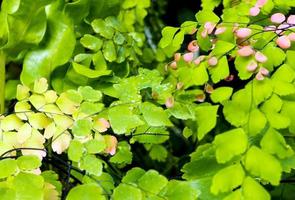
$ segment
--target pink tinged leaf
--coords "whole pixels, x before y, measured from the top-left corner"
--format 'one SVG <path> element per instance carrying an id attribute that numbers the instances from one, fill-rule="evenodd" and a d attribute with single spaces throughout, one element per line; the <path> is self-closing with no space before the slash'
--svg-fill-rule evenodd
<path id="1" fill-rule="evenodd" d="M 251 35 L 252 32 L 251 29 L 247 28 L 241 28 L 236 31 L 236 36 L 239 38 L 245 38 Z"/>
<path id="2" fill-rule="evenodd" d="M 257 6 L 255 6 L 251 8 L 249 12 L 249 15 L 252 16 L 257 16 L 260 12 L 260 8 Z"/>
<path id="3" fill-rule="evenodd" d="M 175 53 L 174 56 L 174 61 L 179 61 L 181 57 L 181 53 Z"/>
<path id="4" fill-rule="evenodd" d="M 258 51 L 257 53 L 256 51 L 255 58 L 256 60 L 261 63 L 265 63 L 267 61 L 267 57 L 262 53 Z"/>
<path id="5" fill-rule="evenodd" d="M 208 34 L 211 34 L 213 31 L 215 27 L 215 24 L 214 24 L 210 22 L 206 22 L 204 26 L 207 31 Z"/>
<path id="6" fill-rule="evenodd" d="M 188 50 L 192 52 L 196 52 L 199 51 L 199 47 L 196 40 L 194 40 L 190 42 L 188 46 Z"/>
<path id="7" fill-rule="evenodd" d="M 252 72 L 256 70 L 258 66 L 257 61 L 256 63 L 253 59 L 247 66 L 247 71 Z"/>
<path id="8" fill-rule="evenodd" d="M 206 84 L 205 87 L 205 91 L 210 94 L 212 93 L 214 89 L 212 85 L 208 84 Z"/>
<path id="9" fill-rule="evenodd" d="M 191 52 L 187 53 L 186 52 L 183 56 L 184 61 L 189 62 L 191 62 L 193 60 L 194 54 Z"/>
<path id="10" fill-rule="evenodd" d="M 193 34 L 197 32 L 195 31 L 199 30 L 197 28 L 193 28 L 189 34 Z"/>
<path id="11" fill-rule="evenodd" d="M 267 0 L 259 0 L 257 1 L 255 6 L 259 7 L 263 7 L 267 2 Z"/>
<path id="12" fill-rule="evenodd" d="M 199 102 L 204 102 L 206 98 L 206 95 L 204 94 L 200 94 L 196 96 L 196 101 Z"/>
<path id="13" fill-rule="evenodd" d="M 287 23 L 293 25 L 295 25 L 295 15 L 290 15 L 287 20 Z"/>
<path id="14" fill-rule="evenodd" d="M 204 38 L 206 38 L 208 35 L 208 33 L 206 29 L 204 29 L 201 33 L 201 37 Z"/>
<path id="15" fill-rule="evenodd" d="M 280 24 L 286 20 L 286 18 L 284 14 L 280 13 L 276 13 L 272 15 L 270 19 L 271 21 L 272 22 L 276 24 Z"/>
<path id="16" fill-rule="evenodd" d="M 267 68 L 261 67 L 259 70 L 260 73 L 264 76 L 268 76 L 269 74 L 269 70 L 265 69 Z"/>
<path id="17" fill-rule="evenodd" d="M 106 147 L 105 152 L 111 154 L 109 155 L 114 155 L 116 152 L 117 144 L 118 142 L 116 137 L 108 135 L 109 136 L 105 136 Z"/>
<path id="18" fill-rule="evenodd" d="M 218 59 L 214 56 L 208 59 L 208 63 L 210 66 L 214 66 L 217 65 L 218 61 Z"/>
<path id="19" fill-rule="evenodd" d="M 40 175 L 41 173 L 41 172 L 40 168 L 36 168 L 38 169 L 31 170 L 30 172 L 36 175 Z"/>
<path id="20" fill-rule="evenodd" d="M 176 61 L 172 61 L 169 66 L 173 69 L 177 69 L 177 62 Z"/>
<path id="21" fill-rule="evenodd" d="M 53 139 L 53 141 L 51 145 L 52 146 L 52 150 L 58 154 L 61 154 L 63 152 L 69 147 L 71 139 L 72 139 L 70 134 L 67 132 L 64 133 L 57 137 Z"/>
<path id="22" fill-rule="evenodd" d="M 288 36 L 289 40 L 293 42 L 294 40 L 295 42 L 295 33 L 290 33 Z"/>
<path id="23" fill-rule="evenodd" d="M 259 72 L 258 72 L 255 77 L 256 79 L 260 81 L 263 80 L 264 80 L 265 77 Z"/>
<path id="24" fill-rule="evenodd" d="M 285 33 L 283 32 L 288 29 L 290 26 L 288 24 L 284 23 L 280 25 L 277 27 L 276 33 L 279 34 Z"/>
<path id="25" fill-rule="evenodd" d="M 179 90 L 183 88 L 184 84 L 182 82 L 178 82 L 176 86 L 176 89 Z"/>
<path id="26" fill-rule="evenodd" d="M 239 27 L 239 24 L 238 23 L 234 23 L 232 31 L 233 33 L 237 31 Z"/>
<path id="27" fill-rule="evenodd" d="M 283 49 L 287 49 L 291 47 L 291 42 L 289 38 L 287 37 L 289 36 L 284 35 L 279 37 L 278 37 L 276 41 L 276 43 L 279 47 Z"/>
<path id="28" fill-rule="evenodd" d="M 238 50 L 238 54 L 241 56 L 246 57 L 251 55 L 255 52 L 254 51 L 251 46 L 246 46 L 242 47 L 242 48 Z"/>
<path id="29" fill-rule="evenodd" d="M 110 129 L 110 125 L 108 121 L 104 118 L 100 118 L 96 120 L 94 126 L 97 131 L 102 132 L 106 132 L 109 127 Z"/>
<path id="30" fill-rule="evenodd" d="M 215 35 L 219 35 L 225 32 L 226 31 L 226 27 L 220 27 L 216 29 L 215 34 Z"/>
<path id="31" fill-rule="evenodd" d="M 234 75 L 230 74 L 232 75 L 230 75 L 224 79 L 225 81 L 230 82 L 234 80 Z"/>
<path id="32" fill-rule="evenodd" d="M 174 98 L 172 97 L 168 97 L 165 102 L 165 106 L 168 108 L 172 108 L 174 105 Z"/>
<path id="33" fill-rule="evenodd" d="M 200 58 L 195 59 L 194 62 L 193 60 L 194 64 L 199 65 L 201 61 Z"/>
<path id="34" fill-rule="evenodd" d="M 272 25 L 268 26 L 267 26 L 263 29 L 266 31 L 275 31 L 277 29 L 276 26 Z"/>

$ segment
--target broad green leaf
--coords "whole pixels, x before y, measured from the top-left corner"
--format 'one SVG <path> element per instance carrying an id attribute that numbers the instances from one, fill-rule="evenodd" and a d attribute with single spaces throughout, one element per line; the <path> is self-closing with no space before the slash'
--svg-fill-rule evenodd
<path id="1" fill-rule="evenodd" d="M 31 170 L 39 168 L 41 165 L 41 161 L 37 156 L 33 155 L 24 155 L 26 156 L 22 156 L 17 159 L 17 163 L 18 167 L 22 170 Z"/>
<path id="2" fill-rule="evenodd" d="M 156 160 L 160 162 L 164 162 L 166 160 L 168 153 L 167 149 L 162 145 L 158 145 L 156 144 L 154 145 L 153 145 L 149 153 L 149 156 L 154 160 Z"/>
<path id="3" fill-rule="evenodd" d="M 92 122 L 88 119 L 81 119 L 76 121 L 75 120 L 73 127 L 72 126 L 72 131 L 74 135 L 79 137 L 80 136 L 86 136 L 90 135 L 92 131 L 91 132 L 92 128 Z"/>
<path id="4" fill-rule="evenodd" d="M 110 26 L 108 26 L 106 22 L 102 19 L 95 19 L 95 20 L 91 22 L 91 25 L 93 29 L 96 33 L 98 33 L 103 37 L 107 39 L 112 39 L 112 38 L 114 34 L 114 29 Z"/>
<path id="5" fill-rule="evenodd" d="M 181 27 L 182 32 L 183 30 L 185 34 L 190 34 L 195 31 L 198 24 L 197 22 L 193 21 L 186 21 L 182 23 L 180 29 Z"/>
<path id="6" fill-rule="evenodd" d="M 173 38 L 175 34 L 179 29 L 179 28 L 167 26 L 168 27 L 165 27 L 162 31 L 162 37 L 159 43 L 159 47 L 164 48 L 168 46 L 168 45 L 172 43 Z"/>
<path id="7" fill-rule="evenodd" d="M 229 87 L 219 87 L 215 89 L 214 89 L 210 96 L 211 100 L 215 103 L 217 103 L 221 102 L 221 103 L 226 100 L 227 100 L 231 97 L 233 90 L 233 88 Z"/>
<path id="8" fill-rule="evenodd" d="M 118 147 L 117 146 L 118 151 L 116 153 L 112 158 L 111 156 L 110 162 L 118 164 L 130 164 L 132 161 L 132 154 L 130 145 L 125 141 L 121 141 L 123 142 L 119 142 Z"/>
<path id="9" fill-rule="evenodd" d="M 145 125 L 137 127 L 136 131 L 131 135 L 133 136 L 130 142 L 134 143 L 136 141 L 146 144 L 160 144 L 168 140 L 169 138 L 169 133 L 166 129 L 165 127 L 152 127 L 146 124 Z"/>
<path id="10" fill-rule="evenodd" d="M 248 144 L 248 139 L 246 134 L 243 129 L 239 128 L 238 129 L 234 129 L 221 134 L 217 135 L 214 140 L 213 143 L 216 147 L 216 158 L 219 163 L 224 163 L 230 161 L 233 157 L 241 154 L 245 152 L 247 148 Z"/>
<path id="11" fill-rule="evenodd" d="M 229 101 L 224 103 L 223 113 L 225 117 L 225 119 L 233 125 L 237 127 L 238 127 L 247 123 L 249 114 L 250 114 L 249 111 L 252 106 L 252 102 L 251 95 L 250 91 L 247 89 L 241 89 L 233 94 L 232 98 L 233 99 Z"/>
<path id="12" fill-rule="evenodd" d="M 271 71 L 273 70 L 273 67 L 277 67 L 278 66 L 285 60 L 286 56 L 285 52 L 280 48 L 275 46 L 275 44 L 273 43 L 269 43 L 262 51 L 262 53 L 268 58 L 266 62 L 262 65 L 267 68 Z M 280 68 L 282 67 L 281 65 Z"/>
<path id="13" fill-rule="evenodd" d="M 260 107 L 262 111 L 266 113 L 267 112 L 279 112 L 281 110 L 283 103 L 283 102 L 280 97 L 277 96 L 279 95 L 273 94 L 270 98 L 263 103 L 261 107 Z"/>
<path id="14" fill-rule="evenodd" d="M 212 11 L 208 9 L 204 9 L 204 10 L 199 11 L 195 16 L 199 24 L 200 23 L 213 22 L 217 23 L 220 20 L 218 16 Z"/>
<path id="15" fill-rule="evenodd" d="M 8 131 L 17 130 L 23 125 L 22 121 L 14 114 L 11 114 L 7 116 L 3 119 L 1 119 L 1 121 L 0 128 L 4 130 L 4 131 Z"/>
<path id="16" fill-rule="evenodd" d="M 68 155 L 69 159 L 75 162 L 79 162 L 82 157 L 84 152 L 83 153 L 84 149 L 83 145 L 80 141 L 76 140 L 72 140 L 69 146 L 68 151 Z"/>
<path id="17" fill-rule="evenodd" d="M 13 175 L 16 172 L 17 168 L 17 164 L 16 160 L 8 158 L 6 159 L 4 159 L 0 161 L 0 177 L 1 179 L 11 176 L 9 175 Z"/>
<path id="18" fill-rule="evenodd" d="M 255 176 L 258 176 L 264 180 L 268 181 L 273 185 L 278 185 L 280 181 L 281 178 L 282 168 L 278 160 L 274 157 L 260 149 L 258 147 L 252 146 L 248 151 L 245 158 L 245 162 L 244 160 L 246 170 L 248 171 Z"/>
<path id="19" fill-rule="evenodd" d="M 218 6 L 221 2 L 221 0 L 203 0 L 202 3 L 202 8 L 205 10 L 214 10 L 214 8 Z"/>
<path id="20" fill-rule="evenodd" d="M 103 166 L 103 164 L 101 160 L 97 158 L 93 155 L 87 155 L 81 158 L 80 165 L 81 169 L 86 170 L 86 172 L 92 175 L 99 176 L 102 174 Z"/>
<path id="21" fill-rule="evenodd" d="M 97 78 L 103 76 L 109 75 L 112 71 L 110 70 L 94 70 L 86 66 L 82 65 L 78 63 L 72 62 L 73 69 L 79 74 L 84 76 L 88 78 Z"/>
<path id="22" fill-rule="evenodd" d="M 171 126 L 172 124 L 169 119 L 167 114 L 162 108 L 157 106 L 153 104 L 148 102 L 145 102 L 140 105 L 140 109 L 142 113 L 144 118 L 150 126 Z"/>
<path id="23" fill-rule="evenodd" d="M 292 147 L 287 144 L 283 136 L 278 132 L 275 129 L 269 128 L 267 132 L 265 134 L 260 142 L 260 145 L 264 151 L 270 153 L 270 154 L 274 154 L 276 155 L 281 159 L 292 156 L 294 153 Z"/>
<path id="24" fill-rule="evenodd" d="M 289 65 L 285 64 L 281 66 L 275 71 L 276 72 L 272 75 L 271 79 L 273 80 L 284 81 L 290 83 L 294 81 L 295 77 L 295 69 L 292 69 Z"/>
<path id="25" fill-rule="evenodd" d="M 112 40 L 107 40 L 109 41 L 105 41 L 103 45 L 103 49 L 102 51 L 104 56 L 107 61 L 112 62 L 116 60 L 117 59 L 117 55 L 116 48 Z"/>
<path id="26" fill-rule="evenodd" d="M 150 192 L 154 194 L 158 194 L 166 185 L 168 182 L 168 181 L 165 176 L 160 175 L 157 171 L 153 170 L 148 170 L 138 181 L 138 185 L 142 190 Z"/>
<path id="27" fill-rule="evenodd" d="M 286 64 L 287 64 L 294 69 L 292 70 L 295 70 L 295 65 L 294 61 L 295 59 L 295 51 L 291 50 L 289 50 L 286 52 L 287 58 Z"/>
<path id="28" fill-rule="evenodd" d="M 130 184 L 134 184 L 136 185 L 138 181 L 138 179 L 144 175 L 145 173 L 146 172 L 142 169 L 138 167 L 135 167 L 127 171 L 126 175 L 123 177 L 122 182 L 123 183 Z"/>
<path id="29" fill-rule="evenodd" d="M 293 133 L 295 132 L 295 116 L 293 111 L 295 110 L 295 102 L 289 101 L 284 101 L 283 104 L 281 112 L 281 114 L 290 119 L 290 123 L 289 130 L 292 134 Z"/>
<path id="30" fill-rule="evenodd" d="M 209 132 L 216 126 L 217 116 L 217 111 L 219 106 L 197 106 L 195 109 L 195 113 L 197 125 L 198 126 L 197 131 L 197 135 L 199 140 L 200 140 Z"/>
<path id="31" fill-rule="evenodd" d="M 178 75 L 179 81 L 183 83 L 184 84 L 184 88 L 188 88 L 192 86 L 197 86 L 204 85 L 208 80 L 208 74 L 206 69 L 206 65 L 203 61 L 200 65 L 192 68 L 193 67 L 185 67 L 178 69 Z"/>
<path id="32" fill-rule="evenodd" d="M 42 171 L 41 175 L 44 179 L 44 181 L 51 184 L 55 186 L 56 190 L 60 193 L 61 193 L 62 187 L 62 185 L 58 179 L 58 174 L 55 172 L 51 170 L 45 170 L 47 171 Z"/>
<path id="33" fill-rule="evenodd" d="M 245 80 L 250 78 L 253 74 L 252 72 L 247 71 L 247 67 L 251 62 L 255 62 L 254 61 L 252 57 L 245 57 L 237 56 L 235 60 L 235 68 L 237 69 L 239 78 L 242 80 Z"/>
<path id="34" fill-rule="evenodd" d="M 67 2 L 64 8 L 64 12 L 73 20 L 75 24 L 80 24 L 83 19 L 85 19 L 89 13 L 89 9 L 90 3 L 89 5 L 89 0 L 76 0 L 78 1 L 68 2 Z"/>
<path id="35" fill-rule="evenodd" d="M 100 39 L 94 36 L 89 34 L 85 34 L 80 40 L 80 42 L 84 47 L 94 51 L 96 51 L 100 50 L 103 44 L 103 41 Z"/>
<path id="36" fill-rule="evenodd" d="M 86 86 L 82 87 L 82 86 L 78 88 L 78 91 L 82 96 L 85 101 L 96 102 L 101 100 L 102 98 L 102 93 L 100 91 L 96 90 L 95 90 L 89 86 Z"/>
<path id="37" fill-rule="evenodd" d="M 242 193 L 245 200 L 270 200 L 271 198 L 268 192 L 258 183 L 252 178 L 248 176 L 249 177 L 246 177 L 243 183 L 242 188 Z"/>
<path id="38" fill-rule="evenodd" d="M 293 83 L 289 83 L 285 81 L 273 80 L 274 89 L 274 93 L 278 94 L 280 96 L 284 96 L 288 95 L 295 94 L 295 87 Z"/>
<path id="39" fill-rule="evenodd" d="M 217 65 L 209 68 L 209 72 L 211 76 L 213 83 L 217 83 L 222 80 L 229 76 L 229 72 L 230 74 L 227 58 L 224 56 L 218 60 L 218 61 Z"/>
<path id="40" fill-rule="evenodd" d="M 281 129 L 288 128 L 290 124 L 290 119 L 287 117 L 281 114 L 274 112 L 266 112 L 266 116 L 269 122 L 270 126 L 277 129 Z"/>
<path id="41" fill-rule="evenodd" d="M 85 143 L 85 147 L 87 151 L 87 153 L 92 154 L 101 153 L 106 147 L 105 141 L 104 140 L 92 139 Z"/>
<path id="42" fill-rule="evenodd" d="M 44 180 L 42 176 L 34 175 L 36 174 L 23 173 L 21 172 L 13 179 L 12 186 L 16 193 L 16 199 L 19 200 L 33 200 L 31 199 L 38 200 L 43 200 L 43 192 Z"/>
<path id="43" fill-rule="evenodd" d="M 26 54 L 24 61 L 23 68 L 21 75 L 21 81 L 26 85 L 30 85 L 35 79 L 43 77 L 49 79 L 51 73 L 55 68 L 64 64 L 69 60 L 72 55 L 76 42 L 74 33 L 73 29 L 73 25 L 70 19 L 62 13 L 55 10 L 52 7 L 48 12 L 48 26 L 47 26 L 49 38 L 46 42 L 44 47 L 33 50 Z"/>
<path id="44" fill-rule="evenodd" d="M 229 53 L 229 52 L 235 48 L 235 45 L 231 43 L 224 41 L 220 40 L 219 39 L 215 45 L 214 49 L 211 51 L 210 55 L 219 57 Z M 224 57 L 225 59 L 227 58 L 225 57 Z"/>
<path id="45" fill-rule="evenodd" d="M 106 200 L 105 196 L 102 194 L 103 192 L 100 186 L 99 186 L 95 184 L 82 184 L 84 185 L 79 185 L 71 189 L 66 198 L 66 200 L 80 200 L 81 198 L 81 197 L 86 200 Z"/>
<path id="46" fill-rule="evenodd" d="M 112 196 L 114 200 L 141 200 L 143 199 L 143 195 L 141 191 L 141 190 L 136 187 L 129 185 L 123 183 L 122 185 L 122 182 L 119 186 L 114 189 L 113 196 Z"/>
<path id="47" fill-rule="evenodd" d="M 41 78 L 36 80 L 35 79 L 34 85 L 33 92 L 40 94 L 42 94 L 46 92 L 48 88 L 48 86 L 47 79 L 43 78 Z"/>
<path id="48" fill-rule="evenodd" d="M 189 182 L 175 180 L 171 180 L 166 186 L 161 194 L 163 193 L 163 194 L 167 199 L 172 200 L 180 200 L 178 199 L 187 200 L 195 200 L 197 197 L 197 191 L 191 186 Z"/>
<path id="49" fill-rule="evenodd" d="M 252 109 L 249 116 L 249 120 L 248 122 L 244 127 L 244 129 L 248 134 L 253 136 L 258 134 L 263 130 L 266 125 L 267 121 L 266 116 L 258 109 Z"/>
<path id="50" fill-rule="evenodd" d="M 190 104 L 185 104 L 177 102 L 175 102 L 173 106 L 174 107 L 172 107 L 168 109 L 169 113 L 175 117 L 175 118 L 180 119 L 186 120 L 189 119 L 193 119 L 195 118 L 192 106 L 188 105 Z"/>
<path id="51" fill-rule="evenodd" d="M 144 124 L 144 123 L 140 118 L 139 116 L 133 113 L 133 107 L 131 107 L 127 105 L 118 105 L 120 106 L 115 106 L 110 108 L 108 114 L 112 129 L 117 134 L 124 134 L 130 132 L 132 129 Z"/>
<path id="52" fill-rule="evenodd" d="M 239 186 L 242 184 L 244 179 L 245 173 L 241 165 L 240 164 L 236 164 L 222 169 L 215 174 L 212 180 L 212 184 L 210 189 L 212 193 L 216 195 L 223 192 L 227 192 L 230 191 Z"/>

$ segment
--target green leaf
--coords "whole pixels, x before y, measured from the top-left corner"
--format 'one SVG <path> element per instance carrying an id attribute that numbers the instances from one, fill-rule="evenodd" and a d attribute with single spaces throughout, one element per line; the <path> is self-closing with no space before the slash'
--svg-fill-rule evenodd
<path id="1" fill-rule="evenodd" d="M 82 86 L 78 88 L 78 91 L 82 96 L 85 101 L 96 102 L 101 100 L 102 98 L 102 93 L 100 91 L 96 90 L 95 90 L 89 86 L 86 86 L 82 87 Z"/>
<path id="2" fill-rule="evenodd" d="M 262 147 L 262 150 L 268 153 L 277 155 L 280 159 L 284 159 L 284 158 L 292 156 L 295 153 L 289 145 L 288 146 L 283 136 L 278 132 L 275 129 L 269 128 L 267 132 L 265 134 L 260 142 L 260 146 Z"/>
<path id="3" fill-rule="evenodd" d="M 168 182 L 168 181 L 165 176 L 160 175 L 157 171 L 153 170 L 148 170 L 138 181 L 138 185 L 142 190 L 150 192 L 154 194 L 158 194 L 166 185 Z"/>
<path id="4" fill-rule="evenodd" d="M 263 179 L 270 182 L 273 185 L 278 185 L 280 181 L 281 178 L 282 168 L 278 160 L 274 157 L 258 148 L 259 147 L 252 146 L 248 151 L 245 158 L 245 167 L 249 172 L 255 176 L 258 176 Z"/>
<path id="5" fill-rule="evenodd" d="M 229 87 L 219 87 L 215 89 L 214 89 L 210 96 L 211 100 L 215 103 L 223 102 L 223 101 L 227 100 L 231 97 L 233 90 L 233 88 Z"/>
<path id="6" fill-rule="evenodd" d="M 244 181 L 242 186 L 242 190 L 243 196 L 245 200 L 270 200 L 271 198 L 268 192 L 258 183 L 255 180 L 248 176 L 249 177 L 246 177 Z"/>
<path id="7" fill-rule="evenodd" d="M 49 38 L 46 42 L 44 47 L 33 50 L 26 54 L 24 61 L 23 68 L 21 75 L 21 81 L 26 85 L 30 85 L 35 79 L 43 77 L 49 79 L 51 73 L 55 68 L 64 64 L 69 60 L 72 55 L 76 42 L 74 33 L 73 29 L 73 25 L 70 19 L 63 14 L 53 9 L 49 10 L 48 27 L 48 32 Z"/>
<path id="8" fill-rule="evenodd" d="M 72 63 L 73 69 L 79 74 L 84 76 L 88 78 L 99 78 L 99 77 L 108 75 L 113 71 L 109 70 L 94 70 L 89 68 L 89 67 L 73 62 Z"/>
<path id="9" fill-rule="evenodd" d="M 175 118 L 180 119 L 186 120 L 189 119 L 194 119 L 195 117 L 194 112 L 192 106 L 183 103 L 175 102 L 173 106 L 174 107 L 172 107 L 168 109 L 169 113 L 175 117 Z"/>
<path id="10" fill-rule="evenodd" d="M 16 199 L 27 200 L 33 200 L 31 199 L 38 200 L 43 200 L 43 194 L 44 180 L 42 176 L 34 175 L 36 174 L 23 173 L 19 173 L 14 179 L 12 183 L 12 188 L 15 190 L 16 194 Z"/>
<path id="11" fill-rule="evenodd" d="M 290 83 L 294 81 L 295 77 L 295 69 L 292 69 L 289 65 L 285 64 L 281 66 L 275 71 L 275 72 L 272 76 L 271 78 L 272 80 L 283 81 Z"/>
<path id="12" fill-rule="evenodd" d="M 230 191 L 239 186 L 242 184 L 245 176 L 245 173 L 241 165 L 240 164 L 237 164 L 224 168 L 217 172 L 216 176 L 215 174 L 212 180 L 212 184 L 210 189 L 212 193 L 216 195 L 223 192 L 227 192 Z"/>
<path id="13" fill-rule="evenodd" d="M 82 143 L 80 141 L 76 140 L 71 140 L 71 142 L 68 149 L 68 155 L 69 159 L 75 162 L 79 162 L 83 155 L 84 148 Z"/>
<path id="14" fill-rule="evenodd" d="M 102 173 L 103 165 L 101 160 L 97 158 L 93 155 L 87 155 L 83 157 L 82 158 L 80 164 L 81 169 L 86 170 L 87 173 L 97 176 L 100 176 Z"/>
<path id="15" fill-rule="evenodd" d="M 112 196 L 114 200 L 141 200 L 143 199 L 143 195 L 140 189 L 137 188 L 130 185 L 124 184 L 120 184 L 119 186 L 114 189 L 113 196 Z"/>
<path id="16" fill-rule="evenodd" d="M 272 81 L 266 78 L 264 80 L 260 81 L 255 79 L 250 82 L 246 85 L 246 89 L 248 89 L 251 93 L 253 97 L 252 97 L 255 104 L 256 105 L 258 105 L 263 102 L 271 96 L 273 91 L 273 85 Z"/>
<path id="17" fill-rule="evenodd" d="M 200 65 L 192 68 L 193 67 L 186 67 L 180 68 L 178 69 L 179 81 L 183 83 L 184 84 L 184 88 L 188 88 L 192 86 L 197 86 L 204 85 L 208 80 L 208 74 L 206 69 L 206 65 L 203 61 Z"/>
<path id="18" fill-rule="evenodd" d="M 278 129 L 288 128 L 290 124 L 290 119 L 287 117 L 281 114 L 274 112 L 266 112 L 266 116 L 268 120 L 271 127 Z"/>
<path id="19" fill-rule="evenodd" d="M 126 175 L 123 177 L 122 182 L 123 183 L 130 184 L 134 184 L 136 185 L 138 181 L 138 179 L 144 175 L 145 173 L 146 172 L 142 169 L 138 167 L 135 167 L 127 171 Z"/>
<path id="20" fill-rule="evenodd" d="M 94 51 L 96 51 L 100 50 L 103 44 L 103 41 L 100 39 L 94 36 L 89 34 L 85 34 L 80 40 L 80 42 L 84 47 Z"/>
<path id="21" fill-rule="evenodd" d="M 253 136 L 259 134 L 264 128 L 266 126 L 267 120 L 264 114 L 258 109 L 255 109 L 251 110 L 248 123 L 244 126 L 244 130 L 246 130 L 248 134 Z"/>
<path id="22" fill-rule="evenodd" d="M 116 134 L 122 134 L 130 132 L 132 129 L 144 124 L 144 123 L 139 117 L 139 116 L 133 113 L 133 107 L 125 105 L 118 105 L 120 106 L 115 106 L 110 108 L 108 114 L 111 126 L 113 130 Z"/>
<path id="23" fill-rule="evenodd" d="M 101 194 L 103 193 L 101 187 L 95 184 L 82 184 L 84 185 L 79 185 L 71 189 L 66 198 L 66 200 L 80 200 L 82 196 L 84 200 L 106 200 L 105 196 Z"/>
<path id="24" fill-rule="evenodd" d="M 162 33 L 162 37 L 159 43 L 159 47 L 161 48 L 165 48 L 166 47 L 170 44 L 171 44 L 175 34 L 179 29 L 179 28 L 167 26 L 168 27 L 163 28 Z"/>
<path id="25" fill-rule="evenodd" d="M 217 119 L 217 111 L 219 106 L 197 106 L 195 109 L 195 113 L 197 125 L 198 126 L 197 131 L 197 135 L 199 140 L 200 140 L 209 132 L 215 127 Z"/>
<path id="26" fill-rule="evenodd" d="M 125 141 L 123 141 L 118 143 L 118 148 L 117 146 L 118 151 L 116 153 L 112 158 L 111 156 L 110 162 L 118 164 L 130 164 L 132 161 L 132 154 L 130 145 Z"/>
<path id="27" fill-rule="evenodd" d="M 218 39 L 217 43 L 216 43 L 214 48 L 210 54 L 210 55 L 219 57 L 224 55 L 226 54 L 235 48 L 235 45 L 231 43 L 225 41 L 219 40 Z M 224 57 L 225 59 L 227 58 L 225 57 Z"/>
<path id="28" fill-rule="evenodd" d="M 242 89 L 236 92 L 235 92 L 230 101 L 224 103 L 223 113 L 225 117 L 225 119 L 233 125 L 237 127 L 238 127 L 247 123 L 249 114 L 250 114 L 249 111 L 251 107 L 252 102 L 251 98 L 251 94 L 248 89 Z"/>
<path id="29" fill-rule="evenodd" d="M 76 121 L 75 121 L 73 126 L 72 131 L 75 136 L 87 136 L 91 134 L 92 124 L 92 122 L 90 120 L 86 119 L 81 119 Z"/>
<path id="30" fill-rule="evenodd" d="M 164 189 L 164 192 L 161 192 L 167 199 L 172 200 L 180 200 L 178 199 L 187 200 L 195 200 L 197 197 L 197 191 L 191 186 L 189 182 L 175 180 L 171 180 Z"/>
<path id="31" fill-rule="evenodd" d="M 239 78 L 242 80 L 245 80 L 250 78 L 253 74 L 253 73 L 248 71 L 247 68 L 247 67 L 251 62 L 255 62 L 254 61 L 252 57 L 245 57 L 237 56 L 234 63 L 235 63 L 235 68 L 237 69 Z"/>
<path id="32" fill-rule="evenodd" d="M 17 163 L 18 167 L 22 170 L 31 170 L 39 168 L 41 165 L 41 161 L 37 156 L 33 155 L 24 155 L 26 156 L 22 156 L 17 159 Z"/>
<path id="33" fill-rule="evenodd" d="M 212 11 L 208 9 L 204 9 L 204 10 L 199 11 L 195 16 L 199 24 L 200 23 L 213 22 L 217 23 L 219 21 L 219 17 Z"/>
<path id="34" fill-rule="evenodd" d="M 95 20 L 91 22 L 91 25 L 93 29 L 96 33 L 98 33 L 103 37 L 107 39 L 112 39 L 112 38 L 114 34 L 114 30 L 110 25 L 109 27 L 103 19 L 95 19 Z"/>
<path id="35" fill-rule="evenodd" d="M 262 65 L 272 71 L 274 66 L 275 67 L 278 66 L 285 60 L 286 56 L 285 52 L 280 48 L 275 45 L 274 43 L 269 43 L 262 51 L 262 53 L 268 58 L 266 62 Z M 281 65 L 280 69 L 282 67 Z"/>
<path id="36" fill-rule="evenodd" d="M 283 104 L 281 112 L 281 114 L 290 119 L 290 123 L 289 130 L 292 134 L 293 133 L 295 132 L 295 116 L 293 110 L 295 110 L 295 102 L 289 101 L 284 101 Z"/>
<path id="37" fill-rule="evenodd" d="M 150 157 L 154 160 L 156 160 L 160 162 L 164 162 L 166 160 L 168 153 L 167 149 L 162 145 L 153 145 L 149 153 Z"/>
<path id="38" fill-rule="evenodd" d="M 217 135 L 214 140 L 213 143 L 216 147 L 216 158 L 219 163 L 225 163 L 229 161 L 235 156 L 239 155 L 245 152 L 247 148 L 248 144 L 248 139 L 246 134 L 243 129 L 239 128 L 238 129 L 234 129 L 221 134 Z"/>
<path id="39" fill-rule="evenodd" d="M 104 140 L 93 139 L 89 140 L 89 141 L 85 143 L 85 147 L 87 151 L 87 153 L 91 154 L 95 154 L 100 153 L 106 148 L 106 145 Z"/>
<path id="40" fill-rule="evenodd" d="M 140 109 L 142 113 L 144 118 L 150 126 L 171 126 L 172 124 L 169 119 L 167 114 L 162 108 L 157 106 L 153 104 L 148 102 L 145 102 L 140 105 Z"/>
<path id="41" fill-rule="evenodd" d="M 281 110 L 283 103 L 283 102 L 280 97 L 277 96 L 279 95 L 273 94 L 270 98 L 263 103 L 261 107 L 260 107 L 262 111 L 266 113 L 267 112 L 279 112 Z"/>
<path id="42" fill-rule="evenodd" d="M 222 80 L 229 76 L 229 69 L 228 62 L 226 56 L 223 56 L 220 60 L 219 58 L 217 65 L 209 68 L 209 72 L 211 76 L 213 83 L 217 83 Z"/>
<path id="43" fill-rule="evenodd" d="M 17 168 L 17 164 L 16 160 L 8 158 L 7 159 L 1 160 L 0 163 L 0 177 L 1 179 L 11 176 L 9 175 L 13 175 L 16 172 Z"/>
<path id="44" fill-rule="evenodd" d="M 104 56 L 107 61 L 112 62 L 116 60 L 117 59 L 117 55 L 116 48 L 112 40 L 107 40 L 109 41 L 105 41 L 103 45 L 103 49 L 102 51 Z"/>

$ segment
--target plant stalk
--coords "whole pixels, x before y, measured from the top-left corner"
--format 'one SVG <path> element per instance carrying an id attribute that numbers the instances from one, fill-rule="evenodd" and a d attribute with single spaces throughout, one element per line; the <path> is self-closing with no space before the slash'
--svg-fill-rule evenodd
<path id="1" fill-rule="evenodd" d="M 0 51 L 0 114 L 3 114 L 5 111 L 5 67 L 6 57 L 4 53 L 2 52 L 4 51 Z"/>

